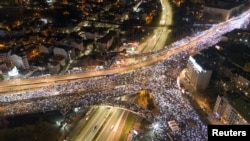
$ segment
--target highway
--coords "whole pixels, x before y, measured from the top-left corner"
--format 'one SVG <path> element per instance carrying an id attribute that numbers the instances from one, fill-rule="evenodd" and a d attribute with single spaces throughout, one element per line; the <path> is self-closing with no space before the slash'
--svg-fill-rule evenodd
<path id="1" fill-rule="evenodd" d="M 83 127 L 78 129 L 81 131 L 77 131 L 74 133 L 79 133 L 76 137 L 72 138 L 74 141 L 89 141 L 93 140 L 94 137 L 98 131 L 101 127 L 103 123 L 106 119 L 108 116 L 110 111 L 105 107 L 95 107 L 93 111 L 82 120 L 85 120 L 84 127 L 83 125 L 80 127 Z"/>
<path id="2" fill-rule="evenodd" d="M 100 134 L 97 136 L 96 141 L 112 141 L 119 140 L 122 132 L 123 127 L 125 124 L 127 116 L 129 112 L 121 109 L 116 108 L 115 110 L 104 126 L 103 130 L 101 130 Z"/>
<path id="3" fill-rule="evenodd" d="M 161 52 L 157 52 L 157 54 L 152 54 L 149 56 L 154 56 L 149 59 L 135 64 L 131 64 L 117 68 L 113 68 L 109 70 L 94 71 L 90 72 L 85 72 L 77 74 L 71 74 L 56 76 L 45 77 L 40 78 L 22 79 L 16 79 L 8 81 L 4 81 L 0 82 L 0 93 L 4 94 L 7 93 L 12 93 L 24 90 L 31 90 L 60 83 L 60 82 L 64 83 L 68 81 L 69 80 L 74 80 L 88 78 L 92 77 L 105 75 L 125 72 L 130 70 L 134 70 L 142 67 L 147 66 L 166 59 L 172 55 L 177 54 L 189 48 L 195 48 L 198 43 L 202 42 L 208 38 L 217 38 L 225 33 L 220 31 L 226 30 L 228 27 L 232 26 L 230 30 L 228 30 L 228 32 L 236 28 L 239 28 L 245 21 L 249 23 L 250 15 L 250 9 L 239 16 L 228 20 L 228 21 L 218 24 L 212 27 L 208 30 L 203 32 L 202 34 L 195 38 L 193 38 L 188 42 L 182 45 L 169 49 L 168 48 L 164 49 L 164 44 L 166 39 L 166 36 L 160 36 L 160 37 L 157 42 L 157 47 L 162 48 Z M 143 57 L 143 52 L 142 55 Z"/>
<path id="4" fill-rule="evenodd" d="M 150 36 L 150 38 L 148 38 L 148 40 L 141 44 L 140 47 L 138 47 L 136 51 L 140 53 L 144 53 L 152 51 L 155 51 L 161 49 L 165 46 L 166 41 L 169 35 L 170 31 L 168 28 L 169 25 L 172 25 L 173 19 L 172 21 L 173 17 L 172 9 L 168 1 L 166 0 L 161 0 L 162 10 L 161 19 L 158 27 L 155 27 L 153 35 Z"/>
<path id="5" fill-rule="evenodd" d="M 68 140 L 71 141 L 91 141 L 93 140 L 98 141 L 102 141 L 119 140 L 123 127 L 125 124 L 126 119 L 129 112 L 119 108 L 110 107 L 106 106 L 100 106 L 98 107 L 94 107 L 91 113 L 85 116 L 73 130 L 75 132 L 71 132 L 70 136 L 68 136 Z"/>
<path id="6" fill-rule="evenodd" d="M 0 93 L 11 93 L 20 91 L 25 90 L 31 90 L 43 87 L 52 85 L 56 83 L 60 83 L 60 82 L 64 83 L 68 80 L 81 79 L 85 78 L 98 76 L 116 73 L 119 73 L 139 68 L 144 66 L 139 64 L 140 65 L 135 65 L 130 67 L 116 68 L 115 68 L 111 70 L 98 71 L 90 72 L 85 72 L 81 74 L 72 74 L 56 76 L 45 77 L 41 78 L 21 79 L 15 79 L 7 81 L 0 82 Z M 155 31 L 154 38 L 150 38 L 144 43 L 142 43 L 138 49 L 139 52 L 143 52 L 147 51 L 160 49 L 164 47 L 168 34 L 164 33 L 167 32 L 167 26 L 166 27 L 162 26 L 164 27 L 158 27 Z M 162 13 L 161 18 L 160 25 L 169 25 L 172 23 L 172 10 L 167 0 L 161 0 L 162 6 Z M 152 39 L 154 40 L 154 44 L 151 44 L 152 43 Z M 146 45 L 144 44 L 149 44 L 149 45 L 144 46 Z"/>
<path id="7" fill-rule="evenodd" d="M 238 22 L 250 20 L 250 11 L 246 11 L 242 17 L 234 18 L 230 20 L 220 24 L 214 26 L 210 29 L 204 32 L 198 36 L 179 46 L 176 46 L 170 49 L 168 48 L 164 49 L 164 44 L 168 35 L 160 32 L 167 32 L 158 30 L 155 35 L 158 41 L 154 41 L 154 39 L 148 39 L 150 44 L 153 40 L 157 47 L 162 50 L 159 52 L 150 54 L 150 59 L 146 60 L 136 64 L 123 66 L 118 68 L 115 68 L 108 70 L 95 71 L 76 74 L 70 74 L 57 76 L 53 76 L 41 78 L 21 79 L 15 79 L 10 81 L 6 81 L 0 82 L 0 93 L 7 94 L 25 90 L 29 90 L 38 89 L 42 87 L 59 84 L 60 83 L 66 83 L 71 80 L 76 80 L 117 73 L 121 73 L 132 70 L 138 69 L 142 67 L 150 65 L 163 60 L 167 59 L 171 56 L 179 53 L 180 52 L 195 48 L 201 42 L 202 42 L 208 38 L 215 39 L 224 34 L 224 32 L 220 32 L 226 30 L 230 26 L 234 26 L 229 31 L 236 28 L 242 24 L 238 24 Z M 117 140 L 120 134 L 125 121 L 128 114 L 128 112 L 120 109 L 113 109 L 115 108 L 108 109 L 102 106 L 97 108 L 88 116 L 88 120 L 86 120 L 86 117 L 81 121 L 75 133 L 78 133 L 76 137 L 71 137 L 72 141 L 90 141 L 94 139 L 102 141 Z M 152 47 L 147 46 L 150 48 L 144 50 L 147 51 Z M 60 93 L 55 92 L 55 96 Z M 157 34 L 162 33 L 159 35 Z"/>

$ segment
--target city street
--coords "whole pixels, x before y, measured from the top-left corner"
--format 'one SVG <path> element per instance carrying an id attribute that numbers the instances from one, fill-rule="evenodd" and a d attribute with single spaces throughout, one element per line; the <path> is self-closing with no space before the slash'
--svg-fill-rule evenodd
<path id="1" fill-rule="evenodd" d="M 208 30 L 201 33 L 195 37 L 189 39 L 184 43 L 181 44 L 181 45 L 168 48 L 165 47 L 165 42 L 168 34 L 162 34 L 159 38 L 156 44 L 158 48 L 162 48 L 160 52 L 153 53 L 148 56 L 150 59 L 143 61 L 139 61 L 138 63 L 134 64 L 135 61 L 132 61 L 132 65 L 129 61 L 123 60 L 129 64 L 127 64 L 121 67 L 117 68 L 113 68 L 109 70 L 94 71 L 90 72 L 86 72 L 75 74 L 71 74 L 65 75 L 44 77 L 40 78 L 22 79 L 17 79 L 6 81 L 0 82 L 0 93 L 14 93 L 18 91 L 25 90 L 31 90 L 45 86 L 53 85 L 53 84 L 62 82 L 66 82 L 69 80 L 73 80 L 86 78 L 105 75 L 125 72 L 130 70 L 134 70 L 146 66 L 148 66 L 160 61 L 165 60 L 172 55 L 177 54 L 188 49 L 192 50 L 197 47 L 198 44 L 202 44 L 206 39 L 211 38 L 215 38 L 214 42 L 212 42 L 211 46 L 216 43 L 216 40 L 219 41 L 218 37 L 219 37 L 225 33 L 229 30 L 233 30 L 234 28 L 238 28 L 249 19 L 250 11 L 248 10 L 239 16 L 228 20 L 228 21 L 218 24 L 212 27 Z M 165 24 L 169 24 L 172 22 L 167 20 Z M 170 14 L 168 10 L 166 13 L 169 17 Z M 167 4 L 165 0 L 160 2 Z M 167 6 L 163 9 L 171 9 Z M 161 18 L 166 19 L 164 16 Z M 155 56 L 151 58 L 150 56 Z M 158 27 L 161 28 L 163 27 Z"/>
<path id="2" fill-rule="evenodd" d="M 140 61 L 139 63 L 133 64 L 128 64 L 124 66 L 117 68 L 113 68 L 109 70 L 102 70 L 98 71 L 86 72 L 81 73 L 47 77 L 43 78 L 19 79 L 15 79 L 13 80 L 0 82 L 0 93 L 11 93 L 16 92 L 22 90 L 31 90 L 35 88 L 40 88 L 40 87 L 52 85 L 56 83 L 63 83 L 68 81 L 69 80 L 74 80 L 87 78 L 112 74 L 125 72 L 127 71 L 134 70 L 147 66 L 151 65 L 157 62 L 165 60 L 171 56 L 175 54 L 177 54 L 188 49 L 192 50 L 197 47 L 197 45 L 202 43 L 206 39 L 210 38 L 218 37 L 224 34 L 224 32 L 217 32 L 227 30 L 228 26 L 234 26 L 239 27 L 238 22 L 242 20 L 243 22 L 247 18 L 249 18 L 247 14 L 248 13 L 249 15 L 250 11 L 248 11 L 243 14 L 245 15 L 236 19 L 232 19 L 225 22 L 212 27 L 212 28 L 207 31 L 204 31 L 204 33 L 196 37 L 192 38 L 184 44 L 170 48 L 162 49 L 162 51 L 155 54 L 152 53 L 152 54 L 148 56 L 155 56 L 145 61 Z M 161 35 L 158 41 L 160 43 L 156 46 L 165 45 L 162 43 L 165 43 L 166 37 L 162 36 Z M 213 42 L 216 43 L 216 40 L 220 40 L 217 38 Z"/>
<path id="3" fill-rule="evenodd" d="M 163 11 L 159 25 L 145 42 L 139 44 L 136 49 L 140 53 L 123 56 L 122 60 L 113 60 L 126 63 L 106 69 L 98 69 L 76 73 L 33 78 L 15 79 L 0 82 L 0 102 L 2 102 L 0 109 L 1 116 L 10 116 L 23 113 L 30 113 L 40 111 L 44 112 L 52 110 L 59 110 L 63 115 L 67 115 L 67 111 L 75 107 L 89 107 L 93 106 L 91 111 L 86 114 L 68 136 L 66 139 L 72 141 L 90 141 L 94 140 L 101 141 L 108 141 L 119 140 L 122 130 L 126 123 L 126 120 L 129 116 L 129 111 L 123 110 L 122 108 L 130 110 L 153 123 L 157 123 L 157 133 L 153 138 L 157 140 L 167 140 L 171 138 L 174 140 L 188 140 L 207 141 L 207 124 L 201 118 L 188 99 L 184 97 L 176 81 L 177 77 L 186 66 L 187 59 L 191 51 L 195 50 L 199 51 L 214 45 L 220 41 L 220 37 L 229 32 L 235 29 L 240 29 L 250 22 L 250 10 L 247 11 L 222 23 L 216 24 L 209 29 L 184 38 L 169 45 L 165 46 L 170 30 L 166 27 L 172 23 L 172 11 L 167 0 L 161 0 Z M 152 97 L 159 110 L 157 114 L 148 109 L 144 109 L 134 102 L 125 102 L 113 99 L 129 94 L 136 94 L 141 90 L 149 90 Z M 171 130 L 168 121 L 175 120 L 179 127 L 176 131 Z M 204 106 L 207 103 L 200 103 Z M 151 129 L 156 130 L 152 125 Z M 97 107 L 92 105 L 98 105 Z"/>

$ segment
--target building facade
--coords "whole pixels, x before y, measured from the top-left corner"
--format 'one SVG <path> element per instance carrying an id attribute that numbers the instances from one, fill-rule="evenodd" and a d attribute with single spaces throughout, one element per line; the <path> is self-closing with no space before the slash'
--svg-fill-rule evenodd
<path id="1" fill-rule="evenodd" d="M 227 94 L 219 95 L 218 95 L 213 111 L 216 116 L 225 124 L 230 125 L 243 125 L 250 124 L 249 122 L 250 116 L 250 108 L 241 96 L 237 94 L 233 93 L 231 93 L 229 97 Z"/>
<path id="2" fill-rule="evenodd" d="M 232 16 L 237 15 L 238 12 L 239 14 L 245 5 L 245 2 L 239 2 L 233 1 L 235 2 L 230 1 L 226 1 L 220 0 L 213 3 L 214 4 L 209 3 L 205 4 L 205 6 L 203 8 L 204 13 L 207 13 L 211 15 L 215 15 L 219 16 L 221 21 L 225 21 L 232 17 Z"/>
<path id="3" fill-rule="evenodd" d="M 20 68 L 25 69 L 25 70 L 30 68 L 28 59 L 27 58 L 26 52 L 25 54 L 24 52 L 20 54 L 12 54 L 11 56 L 11 60 L 14 64 L 14 65 L 18 67 L 16 68 Z"/>
<path id="4" fill-rule="evenodd" d="M 207 87 L 210 81 L 210 79 L 212 74 L 212 70 L 207 70 L 202 68 L 192 56 L 190 56 L 187 64 L 187 69 L 186 76 L 187 78 L 196 90 L 205 90 Z"/>

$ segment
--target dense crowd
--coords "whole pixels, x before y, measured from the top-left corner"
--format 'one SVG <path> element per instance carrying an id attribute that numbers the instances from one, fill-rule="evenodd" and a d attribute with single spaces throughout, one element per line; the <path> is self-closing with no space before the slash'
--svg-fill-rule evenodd
<path id="1" fill-rule="evenodd" d="M 0 111 L 0 115 L 12 115 L 21 113 L 53 110 L 57 109 L 61 109 L 62 113 L 66 113 L 70 109 L 74 107 L 81 107 L 99 104 L 105 104 L 123 107 L 135 111 L 142 116 L 152 121 L 160 124 L 160 126 L 157 130 L 157 136 L 155 136 L 154 140 L 168 140 L 168 134 L 175 140 L 207 141 L 207 128 L 206 124 L 202 122 L 200 118 L 187 99 L 183 98 L 182 94 L 175 80 L 183 68 L 185 68 L 188 57 L 188 47 L 187 50 L 178 53 L 169 57 L 168 59 L 140 69 L 120 74 L 114 74 L 106 76 L 103 76 L 81 80 L 74 80 L 63 83 L 57 84 L 32 91 L 23 92 L 3 95 L 0 96 L 0 101 L 2 101 Z M 149 111 L 144 109 L 133 103 L 125 103 L 121 101 L 111 100 L 113 98 L 128 94 L 138 93 L 142 89 L 150 90 L 160 110 L 160 114 L 154 114 Z M 195 44 L 196 48 L 203 49 L 212 45 L 213 45 L 219 41 L 219 36 L 210 36 L 199 43 Z M 174 120 L 179 124 L 180 129 L 176 131 L 171 131 L 167 121 Z M 191 38 L 185 38 L 186 39 L 179 42 L 183 44 Z M 226 33 L 226 29 L 222 29 L 219 33 Z M 230 30 L 232 25 L 229 25 Z M 178 45 L 176 42 L 174 45 Z"/>
<path id="2" fill-rule="evenodd" d="M 159 122 L 163 131 L 168 131 L 173 137 L 182 135 L 183 139 L 187 138 L 200 138 L 200 140 L 206 140 L 206 126 L 201 121 L 199 117 L 186 99 L 184 99 L 176 83 L 177 76 L 185 66 L 188 54 L 185 52 L 170 57 L 167 61 L 159 62 L 151 66 L 125 73 L 99 77 L 82 80 L 76 80 L 68 82 L 64 84 L 59 84 L 43 88 L 36 91 L 31 91 L 23 94 L 19 93 L 9 97 L 5 96 L 4 100 L 10 101 L 20 99 L 25 94 L 24 101 L 19 101 L 4 105 L 6 111 L 0 114 L 14 114 L 19 112 L 22 113 L 34 111 L 44 111 L 57 109 L 61 109 L 63 112 L 74 107 L 94 105 L 97 104 L 105 104 L 118 106 L 135 111 L 142 116 L 150 120 Z M 156 102 L 160 109 L 160 114 L 156 114 L 144 109 L 133 103 L 125 103 L 120 101 L 112 100 L 112 98 L 133 93 L 137 93 L 143 89 L 150 90 Z M 191 120 L 197 124 L 195 127 L 185 127 L 175 132 L 169 131 L 167 121 L 174 119 L 179 123 L 188 124 L 187 122 Z M 161 139 L 167 139 L 164 133 L 162 136 L 156 136 Z M 34 98 L 35 97 L 44 97 L 41 98 L 30 100 L 26 97 Z M 193 131 L 191 137 L 189 128 Z M 57 95 L 53 94 L 57 91 Z M 45 96 L 51 96 L 48 98 Z"/>

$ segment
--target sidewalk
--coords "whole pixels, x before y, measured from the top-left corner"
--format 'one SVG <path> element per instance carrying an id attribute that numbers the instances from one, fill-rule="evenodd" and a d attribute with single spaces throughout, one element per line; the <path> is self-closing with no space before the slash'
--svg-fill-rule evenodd
<path id="1" fill-rule="evenodd" d="M 223 125 L 223 122 L 219 121 L 221 120 L 215 119 L 212 117 L 213 111 L 213 109 L 211 109 L 209 104 L 208 104 L 206 100 L 202 99 L 196 92 L 193 88 L 192 86 L 185 77 L 185 70 L 186 72 L 185 68 L 180 74 L 178 78 L 179 81 L 181 86 L 182 87 L 186 90 L 184 91 L 188 91 L 191 96 L 192 94 L 193 99 L 198 105 L 200 109 L 203 113 L 207 115 L 207 117 L 206 117 L 209 123 L 213 125 Z"/>
<path id="2" fill-rule="evenodd" d="M 209 114 L 208 118 L 209 122 L 213 125 L 224 125 L 222 122 L 217 119 L 213 119 Z"/>

